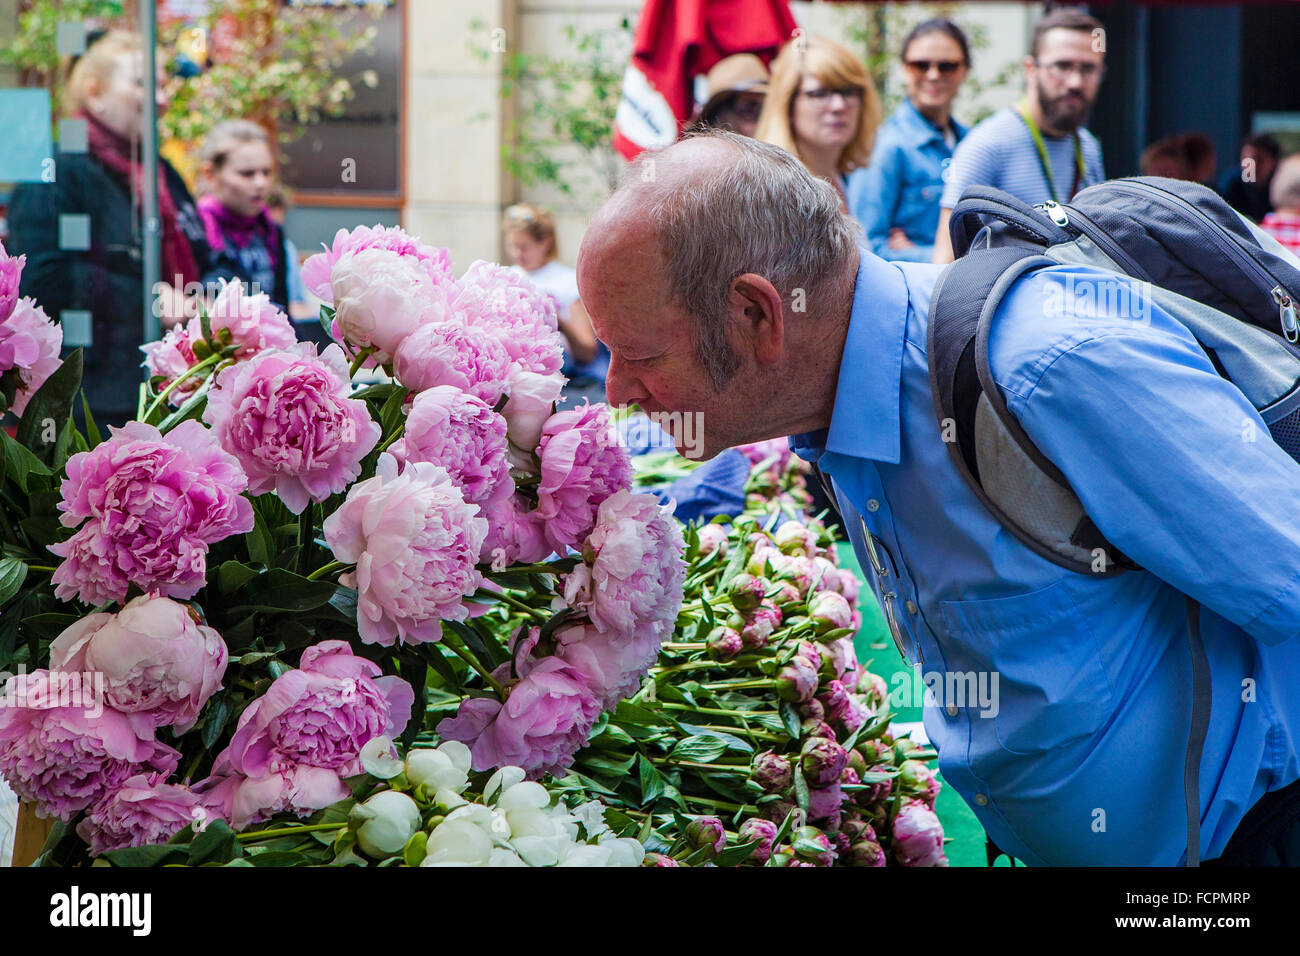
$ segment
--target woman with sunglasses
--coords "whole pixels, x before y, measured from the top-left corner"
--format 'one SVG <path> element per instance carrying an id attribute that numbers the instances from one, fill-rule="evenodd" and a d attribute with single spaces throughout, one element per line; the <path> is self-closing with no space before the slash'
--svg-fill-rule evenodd
<path id="1" fill-rule="evenodd" d="M 862 225 L 872 251 L 885 259 L 929 262 L 932 255 L 944 178 L 956 146 L 968 130 L 952 117 L 951 106 L 968 71 L 970 59 L 967 39 L 960 28 L 947 19 L 930 19 L 914 27 L 905 38 L 901 50 L 907 98 L 881 127 L 870 165 L 849 176 L 849 208 Z"/>
<path id="2" fill-rule="evenodd" d="M 798 157 L 813 174 L 829 181 L 839 191 L 841 206 L 847 211 L 847 173 L 867 163 L 883 113 L 877 92 L 863 63 L 847 48 L 829 39 L 800 35 L 786 45 L 773 62 L 769 89 L 758 122 L 755 138 L 778 146 Z"/>

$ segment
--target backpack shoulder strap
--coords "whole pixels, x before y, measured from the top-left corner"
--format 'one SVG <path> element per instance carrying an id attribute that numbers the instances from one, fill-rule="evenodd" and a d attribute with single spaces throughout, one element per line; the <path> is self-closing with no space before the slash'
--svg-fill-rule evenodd
<path id="1" fill-rule="evenodd" d="M 990 372 L 987 351 L 992 320 L 1012 284 L 1032 271 L 1058 263 L 1021 246 L 975 249 L 951 265 L 940 277 L 930 304 L 927 343 L 933 399 L 943 437 L 956 466 L 970 488 L 996 519 L 1030 549 L 1068 570 L 1090 574 L 1110 574 L 1136 566 L 1106 539 L 1087 516 L 1064 475 L 1031 441 L 1008 408 Z"/>

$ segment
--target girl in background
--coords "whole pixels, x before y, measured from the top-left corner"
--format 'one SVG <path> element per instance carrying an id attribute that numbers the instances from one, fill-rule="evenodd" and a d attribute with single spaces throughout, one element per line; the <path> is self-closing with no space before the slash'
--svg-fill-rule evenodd
<path id="1" fill-rule="evenodd" d="M 563 372 L 569 380 L 560 403 L 561 408 L 579 404 L 585 397 L 594 403 L 605 400 L 604 382 L 609 363 L 609 350 L 596 339 L 590 320 L 579 298 L 575 269 L 559 262 L 555 226 L 552 214 L 544 208 L 520 203 L 506 209 L 503 227 L 508 252 L 515 268 L 523 273 L 535 286 L 555 299 L 559 308 L 559 325 L 566 342 Z"/>

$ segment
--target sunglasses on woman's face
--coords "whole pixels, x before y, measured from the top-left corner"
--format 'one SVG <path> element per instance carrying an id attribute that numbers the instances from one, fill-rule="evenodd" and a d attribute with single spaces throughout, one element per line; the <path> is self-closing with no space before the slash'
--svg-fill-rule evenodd
<path id="1" fill-rule="evenodd" d="M 927 75 L 934 67 L 945 77 L 952 76 L 964 64 L 959 61 L 935 60 L 906 60 L 904 65 L 910 70 L 919 75 Z"/>

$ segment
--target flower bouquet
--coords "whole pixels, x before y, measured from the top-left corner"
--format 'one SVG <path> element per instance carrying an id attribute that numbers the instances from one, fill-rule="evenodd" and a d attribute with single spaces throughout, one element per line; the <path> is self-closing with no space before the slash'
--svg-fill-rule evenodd
<path id="1" fill-rule="evenodd" d="M 481 261 L 455 279 L 445 254 L 394 228 L 346 230 L 303 267 L 335 342 L 324 349 L 295 341 L 287 318 L 262 297 L 229 283 L 200 315 L 144 349 L 151 379 L 142 387 L 138 419 L 102 435 L 83 401 L 84 432 L 73 421 L 80 353 L 58 363 L 58 331 L 30 301 L 14 297 L 23 261 L 0 254 L 0 396 L 20 418 L 14 436 L 0 434 L 4 465 L 0 502 L 0 669 L 8 672 L 0 705 L 0 776 L 40 817 L 58 819 L 41 860 L 65 864 L 202 833 L 318 825 L 364 787 L 363 749 L 377 739 L 395 738 L 408 757 L 432 742 L 425 685 L 456 689 L 463 698 L 441 737 L 465 743 L 472 773 L 513 765 L 534 778 L 567 765 L 603 714 L 638 686 L 677 619 L 683 576 L 681 531 L 652 497 L 631 492 L 631 468 L 602 404 L 556 413 L 562 352 L 553 302 L 511 271 Z M 392 380 L 357 390 L 350 380 L 363 366 L 382 370 Z M 415 795 L 424 825 L 435 806 Z M 581 832 L 599 837 L 594 819 Z M 546 658 L 529 653 L 544 640 Z"/>

